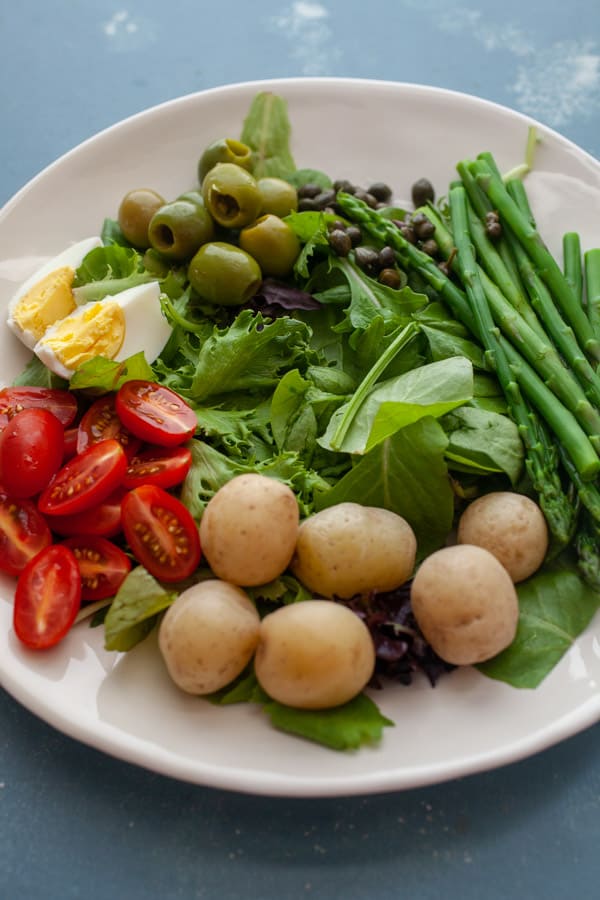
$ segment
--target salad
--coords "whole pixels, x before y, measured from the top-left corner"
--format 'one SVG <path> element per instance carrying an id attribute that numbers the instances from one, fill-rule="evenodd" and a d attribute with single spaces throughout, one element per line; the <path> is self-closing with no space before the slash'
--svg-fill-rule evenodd
<path id="1" fill-rule="evenodd" d="M 481 666 L 488 675 L 533 688 L 562 656 L 569 640 L 545 647 L 539 641 L 539 616 L 555 634 L 567 603 L 571 630 L 583 630 L 598 605 L 596 476 L 598 470 L 594 360 L 595 252 L 585 254 L 588 309 L 565 302 L 581 295 L 583 273 L 575 235 L 567 237 L 566 272 L 557 274 L 538 248 L 530 212 L 514 218 L 526 199 L 519 191 L 520 177 L 499 180 L 490 157 L 462 166 L 461 181 L 440 204 L 425 184 L 411 211 L 395 207 L 385 184 L 362 193 L 317 171 L 297 171 L 288 149 L 289 126 L 283 102 L 269 94 L 257 96 L 238 140 L 223 141 L 228 151 L 248 147 L 253 181 L 282 179 L 294 188 L 296 208 L 279 192 L 272 216 L 287 227 L 257 234 L 251 181 L 217 165 L 216 208 L 195 190 L 169 204 L 146 196 L 156 232 L 154 246 L 143 248 L 125 216 L 105 221 L 101 242 L 74 261 L 77 310 L 94 311 L 89 328 L 102 336 L 95 356 L 82 363 L 71 322 L 60 334 L 60 323 L 34 342 L 35 356 L 14 387 L 2 391 L 6 422 L 21 441 L 32 429 L 14 404 L 15 392 L 40 390 L 60 408 L 78 401 L 66 428 L 77 420 L 75 465 L 99 462 L 111 476 L 91 504 L 59 506 L 64 437 L 42 435 L 42 446 L 61 446 L 61 459 L 48 462 L 37 489 L 19 500 L 20 517 L 43 512 L 53 536 L 44 561 L 54 572 L 58 545 L 73 550 L 74 558 L 92 560 L 81 517 L 94 520 L 97 540 L 101 508 L 117 509 L 119 562 L 103 558 L 94 575 L 118 574 L 105 597 L 85 597 L 103 604 L 93 622 L 105 628 L 107 648 L 128 650 L 146 635 L 185 592 L 212 581 L 216 565 L 194 548 L 174 580 L 135 547 L 135 526 L 151 514 L 157 490 L 166 494 L 190 543 L 212 500 L 229 484 L 256 474 L 291 491 L 304 526 L 323 512 L 350 504 L 392 512 L 414 535 L 415 556 L 397 585 L 335 598 L 335 609 L 349 609 L 369 627 L 377 662 L 365 678 L 408 680 L 420 668 L 434 681 L 454 664 L 436 653 L 414 617 L 409 576 L 446 543 L 461 513 L 475 498 L 510 493 L 537 501 L 550 539 L 534 570 L 517 583 L 518 605 L 508 646 Z M 324 711 L 306 712 L 260 688 L 254 671 L 244 666 L 237 679 L 211 695 L 214 702 L 258 701 L 278 726 L 341 748 L 377 739 L 387 722 L 364 693 Z M 308 586 L 286 565 L 263 583 L 242 583 L 259 621 L 328 593 Z M 140 403 L 165 410 L 165 395 L 177 406 L 177 427 L 192 409 L 197 440 L 184 427 L 164 444 L 174 425 L 149 431 Z M 181 206 L 204 210 L 202 244 L 193 254 L 172 239 L 190 236 L 191 223 L 180 231 Z M 2 466 L 3 506 L 7 509 L 20 491 L 5 483 L 18 468 L 14 457 Z M 163 473 L 179 467 L 176 481 L 148 482 L 148 465 Z M 65 600 L 67 627 L 80 612 L 77 593 Z M 215 157 L 200 162 L 202 185 L 215 169 Z M 120 328 L 125 333 L 116 352 L 102 345 Z M 505 280 L 508 258 L 519 268 L 519 280 Z M 235 215 L 249 203 L 250 231 Z M 15 550 L 14 531 L 4 528 L 4 545 Z M 144 335 L 136 353 L 124 339 Z M 66 585 L 77 584 L 70 556 Z M 32 594 L 21 574 L 17 590 Z M 234 210 L 224 199 L 239 191 Z M 236 277 L 219 278 L 231 263 Z M 224 163 L 246 173 L 238 159 Z M 575 337 L 564 340 L 566 319 Z M 552 272 L 550 286 L 536 272 Z M 559 306 L 547 305 L 546 288 Z M 281 268 L 268 271 L 273 255 Z M 338 633 L 335 622 L 320 631 Z M 479 202 L 480 220 L 470 214 Z"/>

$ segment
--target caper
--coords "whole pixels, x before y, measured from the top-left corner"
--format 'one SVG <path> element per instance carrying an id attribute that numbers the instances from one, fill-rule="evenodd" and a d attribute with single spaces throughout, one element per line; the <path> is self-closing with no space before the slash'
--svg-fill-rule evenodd
<path id="1" fill-rule="evenodd" d="M 394 268 L 389 268 L 389 267 L 381 270 L 378 277 L 379 282 L 393 289 L 399 289 L 401 285 L 401 277 L 398 271 Z"/>
<path id="2" fill-rule="evenodd" d="M 395 266 L 395 252 L 391 246 L 385 246 L 379 251 L 378 258 L 378 263 L 381 269 L 392 268 Z"/>
<path id="3" fill-rule="evenodd" d="M 359 227 L 355 225 L 351 225 L 346 228 L 346 232 L 350 238 L 353 247 L 358 246 L 362 241 L 362 233 Z"/>
<path id="4" fill-rule="evenodd" d="M 352 248 L 352 241 L 346 230 L 341 228 L 337 228 L 330 232 L 328 239 L 329 244 L 337 255 L 342 257 L 346 257 Z"/>
<path id="5" fill-rule="evenodd" d="M 188 267 L 188 278 L 195 291 L 203 298 L 217 305 L 238 306 L 246 302 L 257 292 L 262 280 L 261 270 L 256 260 L 240 247 L 224 242 L 208 242 L 199 249 L 192 259 Z"/>
<path id="6" fill-rule="evenodd" d="M 418 239 L 425 240 L 433 236 L 435 231 L 435 227 L 425 213 L 419 212 L 414 215 L 410 221 Z"/>
<path id="7" fill-rule="evenodd" d="M 342 192 L 350 194 L 354 194 L 357 189 L 353 183 L 346 179 L 338 179 L 333 183 L 333 188 L 336 193 L 341 191 Z"/>
<path id="8" fill-rule="evenodd" d="M 295 233 L 288 223 L 273 214 L 268 214 L 259 218 L 255 222 L 241 230 L 239 237 L 240 247 L 252 256 L 258 263 L 264 275 L 282 278 L 290 274 L 300 251 L 300 243 Z"/>
<path id="9" fill-rule="evenodd" d="M 265 177 L 257 180 L 257 184 L 261 197 L 261 214 L 265 214 L 270 213 L 280 217 L 285 217 L 298 208 L 298 197 L 296 189 L 290 184 L 283 179 L 272 177 Z"/>
<path id="10" fill-rule="evenodd" d="M 224 138 L 213 142 L 203 152 L 198 165 L 198 178 L 201 185 L 207 173 L 218 163 L 229 163 L 237 165 L 249 171 L 252 169 L 252 149 L 238 139 Z"/>
<path id="11" fill-rule="evenodd" d="M 424 205 L 428 202 L 433 202 L 435 198 L 435 192 L 433 186 L 429 180 L 425 178 L 419 178 L 412 186 L 411 193 L 414 206 L 417 207 Z"/>
<path id="12" fill-rule="evenodd" d="M 497 240 L 502 234 L 502 227 L 499 216 L 497 211 L 493 210 L 486 213 L 485 218 L 485 229 L 488 237 L 493 240 Z"/>
<path id="13" fill-rule="evenodd" d="M 377 199 L 371 194 L 369 192 L 362 189 L 357 189 L 355 192 L 355 197 L 368 205 L 370 208 L 375 209 L 377 205 Z"/>
<path id="14" fill-rule="evenodd" d="M 153 215 L 148 228 L 149 244 L 162 255 L 172 260 L 183 261 L 190 258 L 203 243 L 211 240 L 214 234 L 214 224 L 210 215 L 204 207 L 186 200 L 179 200 L 165 204 Z"/>
<path id="15" fill-rule="evenodd" d="M 423 252 L 432 257 L 437 256 L 439 252 L 439 248 L 437 243 L 432 237 L 421 243 L 421 248 Z"/>
<path id="16" fill-rule="evenodd" d="M 324 209 L 326 206 L 335 201 L 336 193 L 333 189 L 327 189 L 320 192 L 314 199 L 318 204 L 320 209 Z"/>
<path id="17" fill-rule="evenodd" d="M 321 186 L 315 183 L 308 182 L 298 188 L 297 193 L 299 199 L 309 198 L 311 199 L 317 197 L 321 192 Z"/>
<path id="18" fill-rule="evenodd" d="M 368 193 L 375 197 L 378 202 L 384 204 L 388 203 L 392 196 L 392 190 L 388 185 L 382 182 L 377 182 L 368 187 Z"/>
<path id="19" fill-rule="evenodd" d="M 139 249 L 145 249 L 149 247 L 148 228 L 152 217 L 165 202 L 164 198 L 154 190 L 143 188 L 129 191 L 123 198 L 118 209 L 118 222 L 124 236 L 131 244 Z"/>
<path id="20" fill-rule="evenodd" d="M 319 211 L 320 208 L 316 198 L 311 197 L 299 196 L 298 203 L 298 211 L 302 212 L 309 211 Z"/>
<path id="21" fill-rule="evenodd" d="M 415 231 L 411 224 L 407 221 L 397 220 L 393 220 L 393 224 L 398 228 L 405 240 L 412 244 L 416 244 L 417 239 Z"/>
<path id="22" fill-rule="evenodd" d="M 376 274 L 378 270 L 378 253 L 374 248 L 365 246 L 358 246 L 355 251 L 355 260 L 357 265 L 368 274 Z"/>
<path id="23" fill-rule="evenodd" d="M 219 163 L 206 174 L 202 184 L 202 193 L 205 205 L 210 214 L 219 224 L 229 228 L 240 228 L 255 220 L 260 211 L 262 199 L 256 180 L 248 171 L 233 163 Z"/>

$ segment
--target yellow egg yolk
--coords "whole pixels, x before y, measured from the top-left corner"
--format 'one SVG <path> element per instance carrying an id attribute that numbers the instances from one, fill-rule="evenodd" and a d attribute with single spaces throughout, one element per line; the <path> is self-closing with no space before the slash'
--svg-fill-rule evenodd
<path id="1" fill-rule="evenodd" d="M 70 267 L 64 266 L 49 273 L 34 285 L 18 300 L 12 312 L 12 317 L 18 327 L 24 332 L 30 332 L 38 340 L 43 336 L 49 326 L 68 315 L 74 310 L 76 306 L 71 288 L 74 277 L 74 270 Z"/>
<path id="2" fill-rule="evenodd" d="M 43 342 L 46 349 L 52 352 L 56 359 L 68 369 L 75 371 L 84 363 L 98 355 L 113 359 L 120 349 L 124 339 L 126 325 L 124 313 L 118 303 L 107 299 L 102 301 L 89 304 L 89 308 L 80 308 L 84 311 L 67 317 L 56 325 L 52 332 Z"/>

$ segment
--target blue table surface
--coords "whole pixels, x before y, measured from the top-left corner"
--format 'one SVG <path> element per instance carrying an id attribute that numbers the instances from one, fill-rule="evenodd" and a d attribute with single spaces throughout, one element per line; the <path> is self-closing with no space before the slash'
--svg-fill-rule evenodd
<path id="1" fill-rule="evenodd" d="M 244 898 L 248 900 L 311 898 L 458 898 L 476 900 L 500 897 L 589 898 L 598 896 L 600 825 L 600 729 L 596 727 L 526 761 L 454 782 L 396 794 L 322 800 L 259 798 L 188 785 L 115 760 L 58 733 L 0 692 L 0 897 L 8 899 L 127 898 Z M 259 3 L 132 0 L 127 3 L 62 0 L 5 2 L 0 7 L 0 204 L 61 153 L 119 119 L 176 96 L 227 83 L 274 77 L 332 75 L 426 83 L 476 94 L 533 115 L 600 158 L 600 6 L 587 0 L 569 2 L 456 0 L 263 0 Z"/>

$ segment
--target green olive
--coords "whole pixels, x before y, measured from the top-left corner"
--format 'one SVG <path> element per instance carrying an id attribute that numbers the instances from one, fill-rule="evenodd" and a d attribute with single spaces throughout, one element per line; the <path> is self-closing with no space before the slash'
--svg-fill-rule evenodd
<path id="1" fill-rule="evenodd" d="M 252 169 L 252 150 L 246 144 L 238 140 L 226 138 L 213 141 L 203 152 L 198 165 L 198 179 L 201 184 L 209 171 L 218 163 L 230 163 L 235 164 L 249 171 Z"/>
<path id="2" fill-rule="evenodd" d="M 193 189 L 188 191 L 187 191 L 177 197 L 177 200 L 185 200 L 193 203 L 200 206 L 204 206 L 204 201 L 201 192 L 197 190 Z"/>
<path id="3" fill-rule="evenodd" d="M 257 292 L 262 280 L 261 269 L 255 259 L 242 249 L 232 244 L 217 241 L 204 244 L 195 254 L 188 267 L 188 277 L 192 286 L 201 297 L 215 304 L 227 306 L 239 306 L 246 302 Z"/>
<path id="4" fill-rule="evenodd" d="M 239 237 L 240 246 L 255 258 L 264 274 L 276 277 L 286 277 L 291 271 L 300 251 L 300 244 L 296 235 L 290 226 L 280 218 L 270 213 L 261 217 L 241 231 Z"/>
<path id="5" fill-rule="evenodd" d="M 130 190 L 123 198 L 120 204 L 118 212 L 118 223 L 125 238 L 138 249 L 145 249 L 149 246 L 148 229 L 150 221 L 159 208 L 164 205 L 165 201 L 163 197 L 153 190 L 144 188 Z"/>
<path id="6" fill-rule="evenodd" d="M 261 209 L 261 214 L 271 213 L 278 216 L 283 217 L 287 215 L 291 212 L 297 210 L 298 202 L 297 192 L 294 186 L 282 179 L 274 177 L 265 177 L 258 180 L 257 184 L 262 198 Z"/>
<path id="7" fill-rule="evenodd" d="M 249 172 L 237 165 L 230 163 L 219 163 L 209 171 L 203 181 L 202 190 L 205 205 L 211 215 L 220 225 L 230 228 L 240 228 L 254 221 L 259 214 L 261 205 L 261 196 L 255 179 Z"/>
<path id="8" fill-rule="evenodd" d="M 167 258 L 176 261 L 183 261 L 190 258 L 202 244 L 212 239 L 214 232 L 214 224 L 211 217 L 205 208 L 187 200 L 177 200 L 163 205 L 152 217 L 148 230 L 149 241 L 152 247 Z"/>

